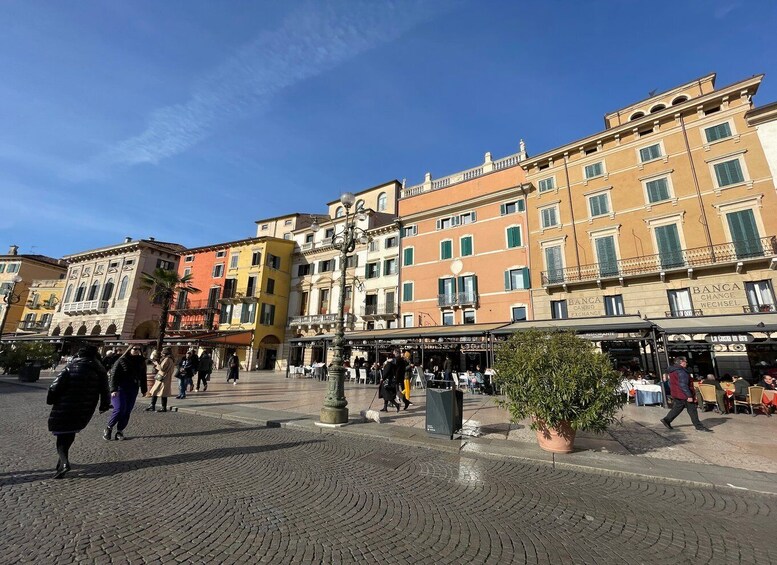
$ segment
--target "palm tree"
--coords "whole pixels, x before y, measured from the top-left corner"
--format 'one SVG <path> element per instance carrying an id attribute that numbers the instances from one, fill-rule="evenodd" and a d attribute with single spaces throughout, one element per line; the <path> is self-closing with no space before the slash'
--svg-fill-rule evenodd
<path id="1" fill-rule="evenodd" d="M 182 292 L 193 294 L 199 293 L 200 290 L 191 286 L 191 273 L 181 276 L 175 271 L 156 268 L 153 274 L 141 273 L 140 289 L 148 292 L 151 302 L 161 304 L 162 310 L 159 323 L 159 329 L 156 347 L 157 355 L 161 355 L 162 344 L 167 329 L 170 307 L 176 294 Z"/>

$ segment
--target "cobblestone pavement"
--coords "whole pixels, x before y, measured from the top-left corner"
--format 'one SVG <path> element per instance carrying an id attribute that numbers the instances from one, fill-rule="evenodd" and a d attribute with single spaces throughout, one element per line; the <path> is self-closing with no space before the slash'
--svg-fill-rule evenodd
<path id="1" fill-rule="evenodd" d="M 458 455 L 378 440 L 279 428 L 268 429 L 187 414 L 144 412 L 145 402 L 139 402 L 123 442 L 104 442 L 100 435 L 106 416 L 96 416 L 71 449 L 74 470 L 63 480 L 50 480 L 56 460 L 53 437 L 46 431 L 45 391 L 0 383 L 0 507 L 4 521 L 0 534 L 0 563 L 500 563 L 777 563 L 774 527 L 777 498 L 753 493 L 702 489 L 554 469 L 545 466 Z"/>

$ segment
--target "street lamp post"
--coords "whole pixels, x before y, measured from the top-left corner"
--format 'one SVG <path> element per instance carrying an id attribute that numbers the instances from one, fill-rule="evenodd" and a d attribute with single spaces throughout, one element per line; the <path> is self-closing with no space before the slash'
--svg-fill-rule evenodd
<path id="1" fill-rule="evenodd" d="M 356 220 L 364 217 L 365 212 L 357 209 L 354 213 L 350 211 L 356 198 L 353 193 L 347 192 L 341 195 L 340 201 L 345 210 L 343 230 L 332 238 L 332 246 L 340 251 L 340 288 L 335 335 L 333 342 L 333 356 L 332 365 L 328 375 L 328 389 L 320 414 L 320 424 L 327 425 L 345 425 L 348 421 L 348 412 L 344 389 L 345 375 L 345 370 L 343 366 L 343 347 L 345 328 L 345 305 L 346 273 L 348 258 L 355 248 L 357 243 L 365 244 L 369 242 L 369 236 L 364 230 L 356 225 Z M 310 227 L 315 233 L 320 227 L 315 221 Z"/>
<path id="2" fill-rule="evenodd" d="M 6 294 L 2 296 L 2 300 L 5 305 L 3 311 L 2 319 L 0 319 L 0 340 L 2 340 L 2 336 L 9 311 L 12 305 L 18 303 L 20 300 L 20 294 L 15 294 L 16 285 L 22 282 L 22 276 L 16 275 L 11 281 L 11 285 Z"/>

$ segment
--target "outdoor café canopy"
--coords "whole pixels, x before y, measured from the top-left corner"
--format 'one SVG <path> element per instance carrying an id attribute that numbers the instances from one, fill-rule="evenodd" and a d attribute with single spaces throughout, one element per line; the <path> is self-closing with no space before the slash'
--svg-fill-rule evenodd
<path id="1" fill-rule="evenodd" d="M 555 319 L 545 320 L 522 321 L 503 326 L 493 331 L 493 335 L 505 335 L 520 331 L 525 331 L 530 329 L 551 330 L 568 330 L 580 334 L 589 334 L 589 338 L 595 336 L 605 339 L 618 339 L 646 337 L 655 325 L 651 322 L 634 315 L 629 316 L 597 317 Z"/>
<path id="2" fill-rule="evenodd" d="M 664 334 L 691 334 L 728 333 L 733 334 L 759 332 L 769 333 L 777 331 L 777 313 L 757 313 L 755 314 L 741 314 L 695 317 L 681 317 L 656 319 L 652 320 Z"/>
<path id="3" fill-rule="evenodd" d="M 222 346 L 250 346 L 253 340 L 253 330 L 236 330 L 232 331 L 221 331 L 211 332 L 186 336 L 173 336 L 165 339 L 165 344 L 172 345 L 194 345 L 215 347 Z"/>
<path id="4" fill-rule="evenodd" d="M 344 337 L 351 342 L 365 341 L 372 342 L 383 341 L 387 342 L 398 341 L 416 341 L 450 338 L 482 337 L 492 332 L 497 328 L 505 326 L 505 322 L 484 324 L 471 324 L 451 326 L 425 326 L 410 328 L 398 328 L 366 331 L 350 332 Z"/>

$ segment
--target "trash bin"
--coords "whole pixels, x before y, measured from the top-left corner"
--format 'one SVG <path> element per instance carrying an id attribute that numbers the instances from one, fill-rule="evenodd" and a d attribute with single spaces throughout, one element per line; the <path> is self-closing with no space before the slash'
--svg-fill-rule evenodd
<path id="1" fill-rule="evenodd" d="M 437 389 L 427 388 L 426 401 L 426 431 L 431 434 L 448 436 L 452 440 L 455 433 L 462 429 L 463 419 L 463 391 L 453 389 Z"/>
<path id="2" fill-rule="evenodd" d="M 24 366 L 19 369 L 18 379 L 23 382 L 35 382 L 39 380 L 41 369 L 41 364 L 38 362 L 29 361 L 29 360 L 25 362 Z"/>

